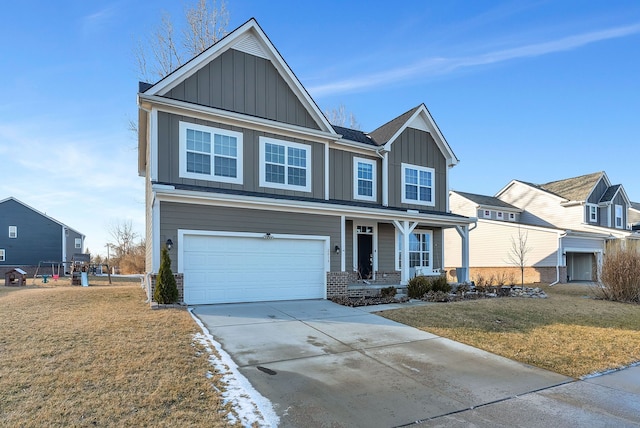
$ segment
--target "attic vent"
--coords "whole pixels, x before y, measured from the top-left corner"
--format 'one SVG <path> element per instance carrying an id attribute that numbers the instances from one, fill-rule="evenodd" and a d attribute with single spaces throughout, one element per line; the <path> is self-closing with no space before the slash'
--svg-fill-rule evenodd
<path id="1" fill-rule="evenodd" d="M 252 35 L 248 35 L 237 42 L 232 48 L 255 56 L 267 59 L 269 59 L 263 48 L 256 37 Z"/>

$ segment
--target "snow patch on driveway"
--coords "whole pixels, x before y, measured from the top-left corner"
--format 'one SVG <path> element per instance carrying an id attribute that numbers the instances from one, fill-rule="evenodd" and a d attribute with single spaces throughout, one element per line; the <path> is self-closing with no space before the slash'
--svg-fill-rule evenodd
<path id="1" fill-rule="evenodd" d="M 209 360 L 216 371 L 222 375 L 222 381 L 227 385 L 226 391 L 222 392 L 222 397 L 231 404 L 234 410 L 243 426 L 248 427 L 258 426 L 263 427 L 276 427 L 279 422 L 279 418 L 276 414 L 270 401 L 260 394 L 240 372 L 237 365 L 213 337 L 198 317 L 193 313 L 193 309 L 189 307 L 189 312 L 202 331 L 194 336 L 194 340 L 203 345 L 209 354 Z M 211 347 L 215 349 L 218 355 L 213 354 Z"/>

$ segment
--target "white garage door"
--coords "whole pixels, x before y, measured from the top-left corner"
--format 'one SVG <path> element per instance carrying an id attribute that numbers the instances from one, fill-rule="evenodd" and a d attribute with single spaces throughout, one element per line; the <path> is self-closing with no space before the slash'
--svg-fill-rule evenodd
<path id="1" fill-rule="evenodd" d="M 271 239 L 261 237 L 232 236 L 185 235 L 183 241 L 184 301 L 188 304 L 203 304 L 322 298 L 326 297 L 325 288 L 326 281 L 324 240 L 316 239 L 291 239 L 281 236 Z"/>

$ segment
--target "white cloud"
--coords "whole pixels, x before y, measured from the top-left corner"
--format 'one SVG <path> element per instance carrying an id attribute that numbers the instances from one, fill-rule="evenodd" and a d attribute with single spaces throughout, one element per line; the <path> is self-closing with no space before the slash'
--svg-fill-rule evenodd
<path id="1" fill-rule="evenodd" d="M 519 58 L 534 57 L 562 51 L 572 50 L 589 44 L 605 40 L 624 37 L 640 33 L 640 23 L 637 24 L 570 36 L 547 42 L 535 43 L 471 56 L 446 58 L 429 58 L 415 63 L 407 67 L 397 68 L 381 72 L 352 78 L 323 85 L 309 86 L 309 92 L 315 96 L 323 96 L 365 89 L 384 84 L 388 84 L 419 76 L 422 78 L 450 73 L 461 68 L 499 63 Z"/>

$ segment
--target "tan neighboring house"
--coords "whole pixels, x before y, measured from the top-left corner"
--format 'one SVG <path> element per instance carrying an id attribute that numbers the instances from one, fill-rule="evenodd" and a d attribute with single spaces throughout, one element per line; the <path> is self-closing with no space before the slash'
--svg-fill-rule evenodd
<path id="1" fill-rule="evenodd" d="M 459 161 L 423 103 L 368 133 L 331 125 L 257 22 L 253 18 L 156 84 L 141 83 L 138 95 L 139 117 L 138 169 L 146 184 L 146 251 L 147 291 L 150 295 L 160 264 L 161 248 L 171 242 L 172 270 L 178 277 L 182 300 L 188 304 L 220 303 L 323 298 L 347 294 L 349 285 L 356 283 L 405 284 L 414 273 L 437 274 L 444 268 L 443 231 L 452 228 L 460 242 L 461 268 L 468 268 L 468 229 L 473 220 L 448 211 L 449 173 Z"/>
<path id="2" fill-rule="evenodd" d="M 522 237 L 526 237 L 528 251 L 525 256 L 526 274 L 525 281 L 551 283 L 573 281 L 595 281 L 605 253 L 605 243 L 611 239 L 636 239 L 640 236 L 632 231 L 629 223 L 636 214 L 622 185 L 612 185 L 604 171 L 538 185 L 514 179 L 494 196 L 487 196 L 455 191 L 450 192 L 450 206 L 452 212 L 467 216 L 478 216 L 477 226 L 470 231 L 470 277 L 481 274 L 485 277 L 496 272 L 516 272 L 519 278 L 518 255 L 512 246 L 519 243 Z M 447 239 L 449 235 L 445 232 L 445 263 L 447 267 L 456 265 L 459 261 L 455 253 L 456 243 Z"/>

